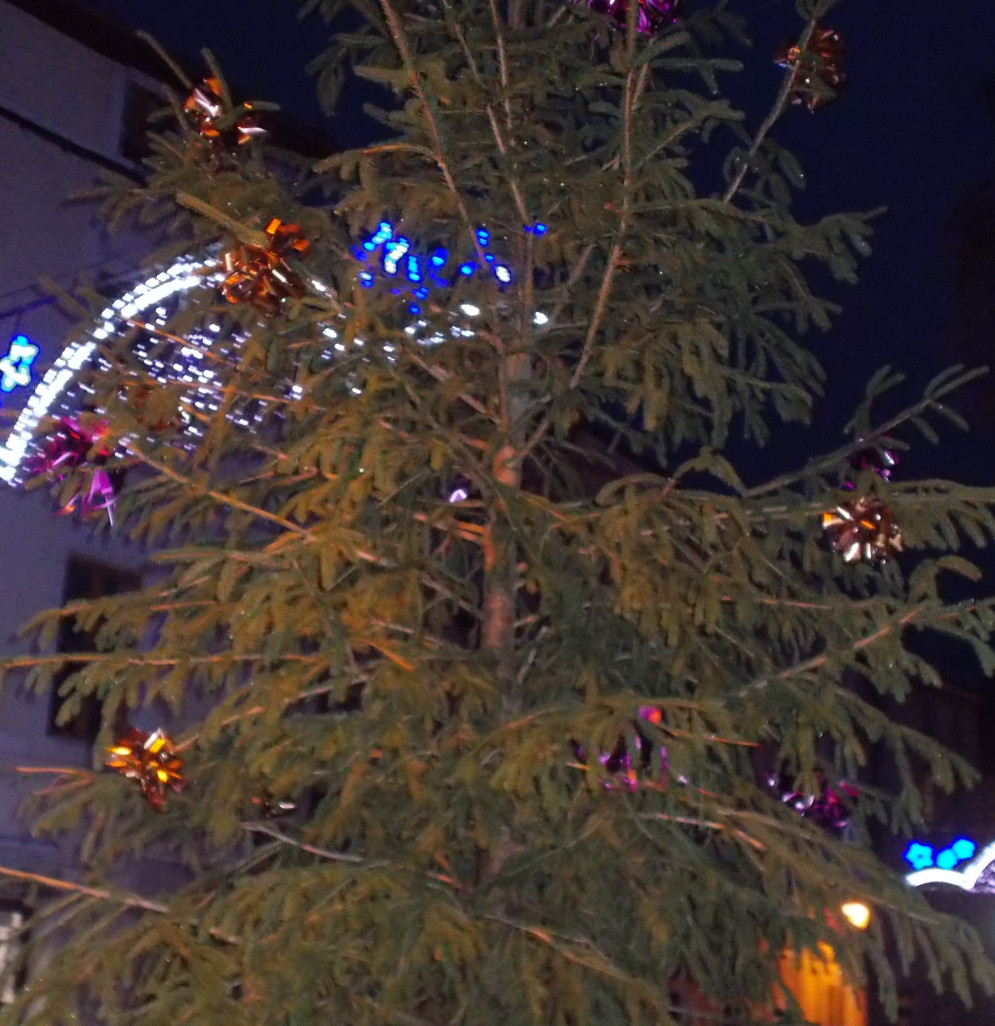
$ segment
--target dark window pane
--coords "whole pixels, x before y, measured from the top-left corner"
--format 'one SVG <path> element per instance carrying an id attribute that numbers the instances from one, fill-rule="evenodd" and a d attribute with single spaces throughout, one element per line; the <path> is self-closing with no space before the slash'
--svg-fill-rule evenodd
<path id="1" fill-rule="evenodd" d="M 150 128 L 149 119 L 166 105 L 163 98 L 150 90 L 131 82 L 127 84 L 122 112 L 121 131 L 119 147 L 121 156 L 132 163 L 140 163 L 149 152 L 148 132 Z"/>
<path id="2" fill-rule="evenodd" d="M 133 572 L 79 556 L 71 556 L 67 562 L 63 599 L 65 603 L 78 599 L 100 598 L 139 588 L 141 584 L 141 577 Z M 49 713 L 49 733 L 76 739 L 90 741 L 94 740 L 99 730 L 101 717 L 101 703 L 96 695 L 84 697 L 79 713 L 64 723 L 57 722 L 64 699 L 59 693 L 60 686 L 79 664 L 68 664 L 55 678 Z M 96 651 L 96 639 L 97 627 L 90 631 L 78 631 L 70 618 L 64 618 L 61 623 L 57 649 L 62 652 L 77 652 Z"/>

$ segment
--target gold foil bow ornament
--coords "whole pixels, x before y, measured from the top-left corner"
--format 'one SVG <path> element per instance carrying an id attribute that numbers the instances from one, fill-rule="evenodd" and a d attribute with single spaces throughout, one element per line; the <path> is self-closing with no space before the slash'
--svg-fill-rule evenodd
<path id="1" fill-rule="evenodd" d="M 128 733 L 107 750 L 105 765 L 140 783 L 142 793 L 153 810 L 162 811 L 168 789 L 178 793 L 184 785 L 182 775 L 183 760 L 177 753 L 170 739 L 160 728 L 149 734 L 133 727 Z"/>
<path id="2" fill-rule="evenodd" d="M 215 77 L 208 77 L 190 93 L 183 105 L 183 111 L 192 128 L 207 142 L 212 151 L 233 153 L 252 140 L 267 135 L 266 130 L 260 127 L 253 114 L 251 103 L 244 103 L 236 110 L 232 109 L 220 80 Z"/>
<path id="3" fill-rule="evenodd" d="M 842 67 L 846 49 L 839 33 L 829 28 L 815 28 L 804 48 L 794 45 L 782 47 L 775 57 L 775 61 L 780 67 L 793 70 L 792 102 L 798 104 L 805 103 L 810 112 L 836 96 L 845 83 L 846 77 Z"/>
<path id="4" fill-rule="evenodd" d="M 283 299 L 290 297 L 299 298 L 306 293 L 305 281 L 287 264 L 288 257 L 304 257 L 310 249 L 310 243 L 302 234 L 299 225 L 272 218 L 263 231 L 269 239 L 268 246 L 243 244 L 225 254 L 224 265 L 226 276 L 220 286 L 221 295 L 231 304 L 248 302 L 269 317 L 278 313 Z"/>
<path id="5" fill-rule="evenodd" d="M 902 549 L 902 536 L 891 509 L 879 499 L 872 496 L 844 502 L 831 511 L 822 513 L 822 525 L 834 550 L 842 554 L 845 562 L 862 561 L 882 564 Z"/>

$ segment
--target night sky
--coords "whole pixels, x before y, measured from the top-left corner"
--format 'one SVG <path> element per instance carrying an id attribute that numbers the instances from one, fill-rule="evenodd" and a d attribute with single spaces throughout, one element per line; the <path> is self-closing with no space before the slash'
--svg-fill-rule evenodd
<path id="1" fill-rule="evenodd" d="M 847 42 L 849 84 L 839 99 L 814 113 L 793 109 L 777 130 L 776 137 L 796 153 L 806 169 L 810 187 L 799 198 L 799 211 L 807 218 L 834 211 L 889 208 L 877 222 L 873 257 L 863 265 L 860 286 L 832 290 L 845 309 L 831 333 L 811 338 L 829 371 L 829 398 L 808 449 L 826 449 L 839 443 L 838 431 L 870 374 L 885 362 L 909 372 L 908 398 L 937 371 L 953 363 L 985 364 L 995 348 L 995 87 L 991 40 L 995 37 L 995 5 L 989 0 L 960 0 L 956 5 L 892 0 L 843 0 L 830 21 Z M 214 51 L 231 82 L 244 94 L 277 101 L 300 121 L 323 126 L 338 143 L 350 144 L 355 123 L 341 119 L 324 123 L 305 66 L 322 48 L 326 30 L 317 17 L 300 24 L 293 0 L 111 0 L 84 0 L 85 5 L 152 33 L 175 55 L 195 67 L 203 45 Z M 736 52 L 746 63 L 745 87 L 735 94 L 758 124 L 780 80 L 770 55 L 798 31 L 793 0 L 731 0 L 731 7 L 747 18 L 756 46 Z M 942 454 L 923 452 L 906 458 L 914 473 L 949 473 L 981 483 L 995 481 L 995 462 L 981 458 L 995 440 L 995 384 L 966 395 L 962 404 L 975 426 L 970 438 L 948 435 Z"/>

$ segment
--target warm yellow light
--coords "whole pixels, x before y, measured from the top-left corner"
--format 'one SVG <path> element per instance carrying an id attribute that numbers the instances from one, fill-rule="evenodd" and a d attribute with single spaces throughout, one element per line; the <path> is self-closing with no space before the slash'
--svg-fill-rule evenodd
<path id="1" fill-rule="evenodd" d="M 841 907 L 841 911 L 850 924 L 859 930 L 863 930 L 867 928 L 871 917 L 871 912 L 868 906 L 861 902 L 855 901 L 844 903 Z"/>

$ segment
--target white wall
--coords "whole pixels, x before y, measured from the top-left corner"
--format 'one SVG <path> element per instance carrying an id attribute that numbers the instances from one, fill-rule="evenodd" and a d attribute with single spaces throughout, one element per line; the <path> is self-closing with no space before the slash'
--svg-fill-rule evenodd
<path id="1" fill-rule="evenodd" d="M 0 226 L 0 356 L 14 332 L 23 332 L 42 349 L 34 367 L 37 380 L 62 349 L 73 323 L 52 303 L 30 306 L 43 296 L 36 283 L 45 276 L 68 288 L 85 272 L 118 274 L 134 265 L 136 279 L 149 243 L 134 235 L 110 238 L 101 226 L 95 204 L 70 200 L 71 195 L 94 186 L 104 172 L 93 155 L 124 164 L 119 151 L 125 89 L 130 80 L 154 89 L 154 81 L 89 50 L 22 11 L 0 1 Z M 0 482 L 0 531 L 4 540 L 0 595 L 0 653 L 22 651 L 25 643 L 16 641 L 15 630 L 36 612 L 61 603 L 67 559 L 74 552 L 129 568 L 141 565 L 143 553 L 72 516 L 58 516 L 45 490 L 26 493 Z M 40 781 L 17 772 L 17 765 L 90 765 L 93 755 L 87 743 L 46 734 L 49 698 L 25 695 L 9 683 L 0 696 L 0 863 L 55 871 L 68 856 L 49 844 L 31 840 L 15 812 L 21 796 Z M 0 431 L 12 422 L 29 393 L 23 389 L 0 397 Z"/>

